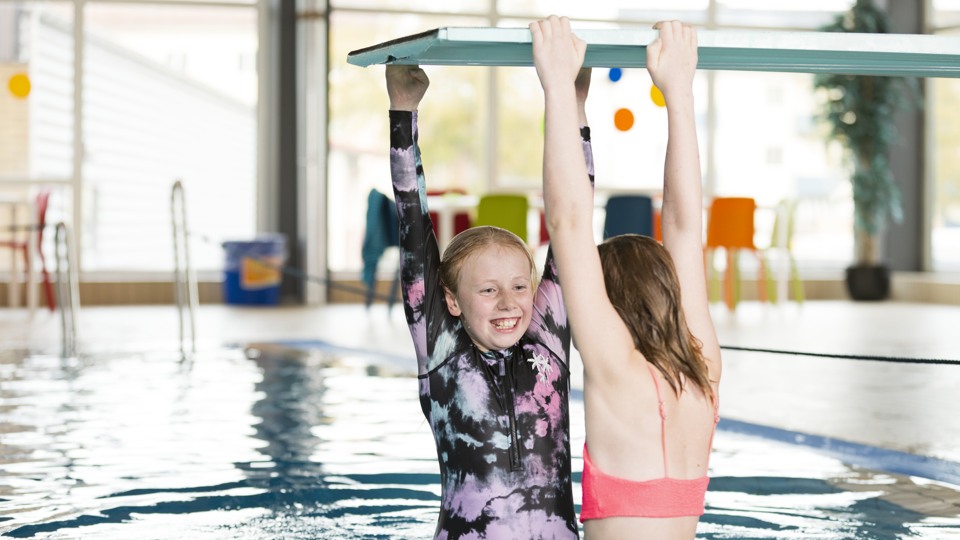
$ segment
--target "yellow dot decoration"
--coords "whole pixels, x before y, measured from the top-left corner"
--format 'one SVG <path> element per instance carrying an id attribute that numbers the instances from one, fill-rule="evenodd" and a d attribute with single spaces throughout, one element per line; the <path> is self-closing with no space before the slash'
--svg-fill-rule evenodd
<path id="1" fill-rule="evenodd" d="M 28 96 L 31 90 L 31 83 L 27 74 L 23 73 L 14 74 L 9 80 L 8 87 L 11 93 L 17 98 L 24 99 Z"/>
<path id="2" fill-rule="evenodd" d="M 665 107 L 665 99 L 661 91 L 656 85 L 652 85 L 650 92 L 650 97 L 654 104 L 659 107 Z"/>
<path id="3" fill-rule="evenodd" d="M 621 131 L 627 131 L 633 127 L 634 123 L 634 115 L 628 108 L 621 108 L 616 111 L 614 115 L 614 123 L 616 128 Z"/>

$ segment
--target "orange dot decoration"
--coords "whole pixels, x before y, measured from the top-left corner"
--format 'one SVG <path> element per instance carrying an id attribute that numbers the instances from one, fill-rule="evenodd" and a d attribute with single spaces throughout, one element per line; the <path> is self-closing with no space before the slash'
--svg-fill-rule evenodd
<path id="1" fill-rule="evenodd" d="M 624 108 L 619 108 L 614 115 L 614 123 L 616 128 L 621 131 L 628 131 L 634 126 L 634 116 L 631 110 Z"/>
<path id="2" fill-rule="evenodd" d="M 24 73 L 17 73 L 10 77 L 8 83 L 8 87 L 11 93 L 17 98 L 24 99 L 28 96 L 31 90 L 31 84 L 28 75 Z"/>
<path id="3" fill-rule="evenodd" d="M 665 107 L 665 99 L 661 91 L 656 85 L 652 85 L 650 92 L 650 97 L 654 104 L 659 107 Z"/>

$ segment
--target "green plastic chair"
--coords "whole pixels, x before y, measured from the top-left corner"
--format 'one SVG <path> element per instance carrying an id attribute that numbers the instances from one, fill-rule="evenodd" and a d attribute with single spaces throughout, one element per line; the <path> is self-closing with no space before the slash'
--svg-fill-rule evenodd
<path id="1" fill-rule="evenodd" d="M 767 269 L 772 269 L 772 255 L 774 250 L 784 250 L 786 261 L 789 266 L 789 281 L 794 300 L 798 303 L 804 302 L 804 290 L 802 281 L 800 280 L 796 261 L 792 249 L 792 243 L 794 228 L 794 219 L 797 201 L 793 199 L 784 199 L 778 203 L 776 210 L 776 217 L 769 247 L 764 250 L 764 257 Z M 773 277 L 775 272 L 771 271 L 767 276 L 768 297 L 774 302 L 778 302 L 776 286 Z M 781 236 L 781 229 L 785 226 L 785 233 Z"/>
<path id="2" fill-rule="evenodd" d="M 529 242 L 527 232 L 527 221 L 529 202 L 526 195 L 514 194 L 488 194 L 481 197 L 478 203 L 476 217 L 474 221 L 474 226 L 481 226 L 485 225 L 496 226 L 511 231 L 525 241 Z"/>

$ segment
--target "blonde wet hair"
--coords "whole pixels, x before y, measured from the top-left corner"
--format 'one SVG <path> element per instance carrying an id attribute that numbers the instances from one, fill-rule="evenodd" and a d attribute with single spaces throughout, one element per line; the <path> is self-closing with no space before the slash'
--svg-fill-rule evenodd
<path id="1" fill-rule="evenodd" d="M 440 265 L 440 279 L 443 286 L 456 296 L 458 290 L 461 272 L 468 259 L 484 248 L 491 246 L 499 246 L 516 249 L 525 255 L 530 265 L 531 286 L 534 291 L 538 283 L 537 269 L 532 252 L 527 244 L 517 235 L 505 229 L 493 226 L 478 226 L 467 229 L 455 236 L 444 251 Z"/>

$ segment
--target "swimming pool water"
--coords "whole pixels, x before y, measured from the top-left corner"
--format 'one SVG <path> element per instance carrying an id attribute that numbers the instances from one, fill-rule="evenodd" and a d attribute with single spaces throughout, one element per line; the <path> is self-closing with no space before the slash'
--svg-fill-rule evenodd
<path id="1" fill-rule="evenodd" d="M 187 362 L 170 353 L 107 355 L 67 359 L 10 352 L 0 353 L 0 535 L 12 538 L 192 539 L 360 539 L 431 538 L 438 508 L 439 480 L 432 437 L 418 405 L 416 380 L 408 373 L 395 373 L 360 356 L 335 356 L 318 351 L 251 355 L 238 348 L 201 353 Z M 808 448 L 722 430 L 716 436 L 706 514 L 701 520 L 698 539 L 843 539 L 960 538 L 960 491 L 949 484 L 855 468 Z M 582 401 L 571 402 L 575 472 L 582 469 Z M 575 499 L 579 501 L 579 472 L 575 473 Z"/>

